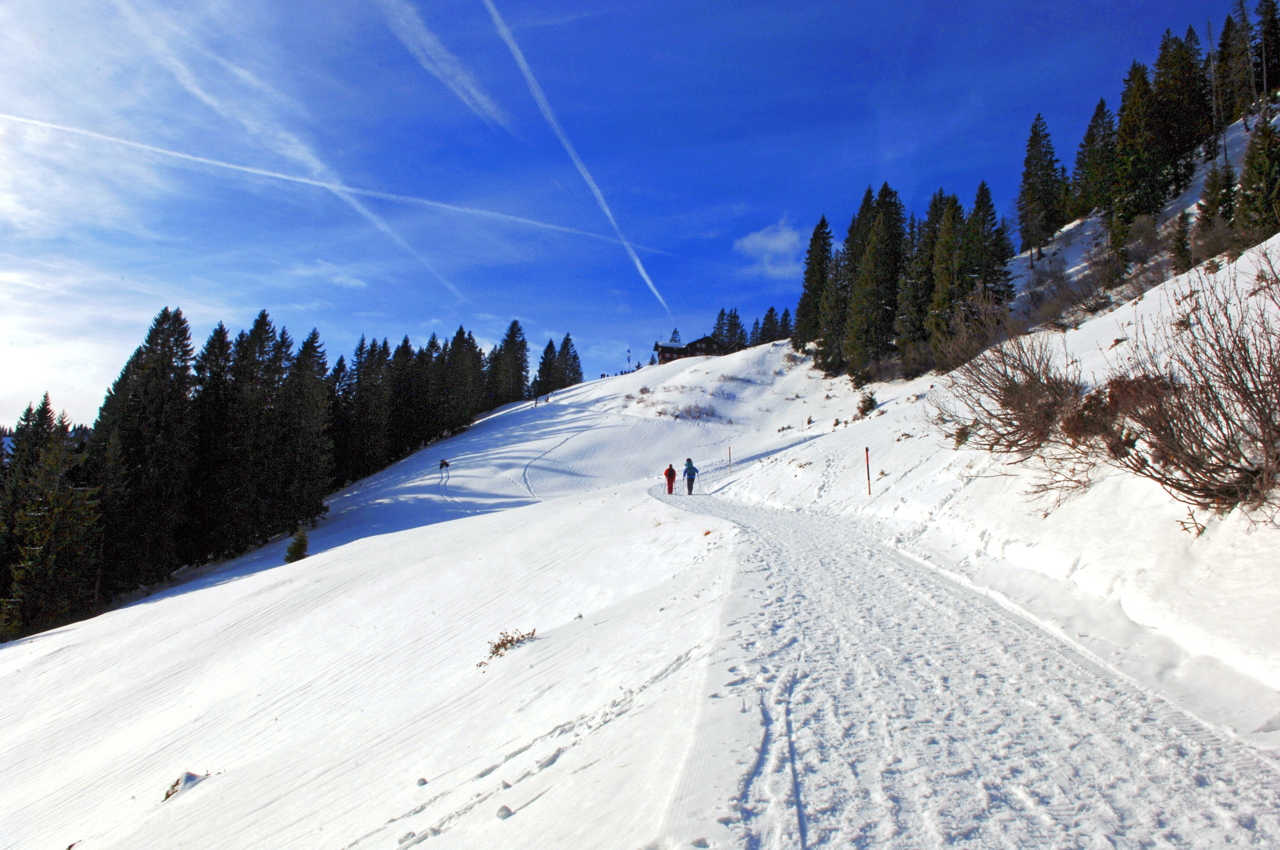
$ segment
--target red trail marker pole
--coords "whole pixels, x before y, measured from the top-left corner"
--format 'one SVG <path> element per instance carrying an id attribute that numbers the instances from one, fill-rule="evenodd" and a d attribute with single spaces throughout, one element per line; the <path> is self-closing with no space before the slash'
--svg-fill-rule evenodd
<path id="1" fill-rule="evenodd" d="M 869 447 L 865 447 L 866 459 L 866 469 L 867 481 L 868 495 L 871 496 L 871 480 L 869 458 Z"/>

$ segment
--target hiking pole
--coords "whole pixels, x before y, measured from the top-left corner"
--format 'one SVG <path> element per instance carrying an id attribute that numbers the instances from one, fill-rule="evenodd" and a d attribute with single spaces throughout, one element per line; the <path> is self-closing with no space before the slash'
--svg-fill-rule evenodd
<path id="1" fill-rule="evenodd" d="M 871 496 L 871 480 L 869 458 L 869 447 L 865 447 L 866 457 L 866 469 L 867 481 L 868 495 Z"/>

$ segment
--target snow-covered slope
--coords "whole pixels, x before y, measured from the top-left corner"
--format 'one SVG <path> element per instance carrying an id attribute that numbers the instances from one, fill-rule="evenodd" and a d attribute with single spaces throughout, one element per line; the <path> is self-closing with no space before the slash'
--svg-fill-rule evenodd
<path id="1" fill-rule="evenodd" d="M 1002 459 L 954 448 L 925 422 L 935 377 L 872 387 L 880 408 L 863 419 L 848 381 L 824 379 L 782 343 L 721 358 L 684 360 L 558 392 L 549 403 L 514 405 L 336 496 L 305 561 L 282 566 L 284 540 L 107 615 L 0 647 L 0 848 L 248 848 L 547 847 L 1086 846 L 1103 834 L 1119 845 L 1280 842 L 1280 779 L 1271 757 L 1280 744 L 1279 532 L 1232 516 L 1212 519 L 1199 539 L 1178 530 L 1185 510 L 1148 482 L 1110 473 L 1060 505 L 1028 499 L 1029 472 Z M 1062 337 L 1087 370 L 1102 368 L 1131 323 L 1163 309 L 1158 292 Z M 690 456 L 703 472 L 694 497 L 664 495 L 659 473 Z M 537 637 L 478 667 L 500 632 L 533 630 Z M 165 791 L 187 771 L 203 778 L 164 801 Z"/>

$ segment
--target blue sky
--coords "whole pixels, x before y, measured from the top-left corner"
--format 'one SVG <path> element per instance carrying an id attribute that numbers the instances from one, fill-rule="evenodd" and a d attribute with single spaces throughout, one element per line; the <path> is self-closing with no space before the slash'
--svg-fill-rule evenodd
<path id="1" fill-rule="evenodd" d="M 939 185 L 970 201 L 980 179 L 990 182 L 1000 209 L 1010 214 L 1028 127 L 1043 111 L 1060 156 L 1069 162 L 1098 97 L 1117 105 L 1120 82 L 1132 59 L 1153 62 L 1163 29 L 1220 28 L 1228 3 L 1185 0 L 1028 4 L 1021 2 L 605 2 L 524 0 L 221 0 L 178 4 L 136 0 L 9 0 L 0 10 L 0 418 L 8 424 L 44 390 L 77 421 L 92 421 L 104 392 L 160 307 L 182 307 L 199 346 L 219 319 L 238 331 L 263 307 L 298 339 L 317 326 L 333 361 L 364 335 L 423 342 L 464 325 L 488 345 L 519 318 L 535 350 L 572 332 L 588 376 L 617 371 L 679 327 L 686 340 L 707 331 L 720 307 L 736 307 L 749 323 L 770 306 L 795 308 L 807 238 L 821 214 L 841 237 L 866 185 L 889 181 L 916 212 Z"/>

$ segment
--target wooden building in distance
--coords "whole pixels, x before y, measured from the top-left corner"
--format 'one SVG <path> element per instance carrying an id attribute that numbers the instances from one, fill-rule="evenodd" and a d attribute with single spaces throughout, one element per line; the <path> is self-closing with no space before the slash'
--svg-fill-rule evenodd
<path id="1" fill-rule="evenodd" d="M 724 352 L 718 342 L 712 336 L 705 336 L 685 344 L 662 342 L 655 343 L 654 350 L 659 364 L 667 363 L 682 358 L 700 356 L 721 356 Z"/>

